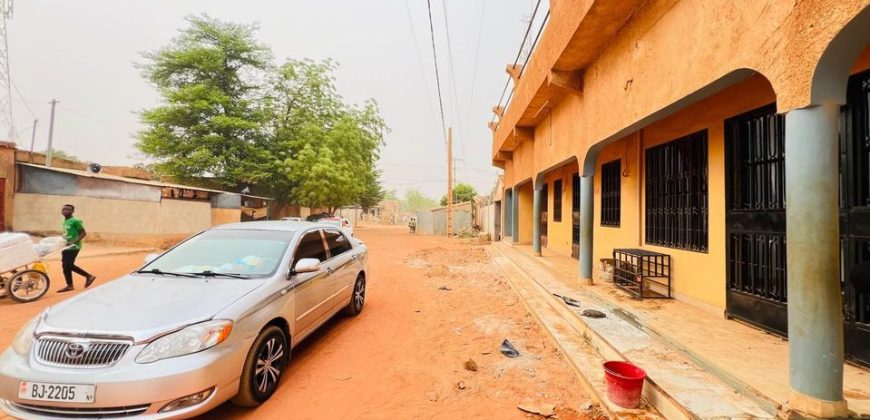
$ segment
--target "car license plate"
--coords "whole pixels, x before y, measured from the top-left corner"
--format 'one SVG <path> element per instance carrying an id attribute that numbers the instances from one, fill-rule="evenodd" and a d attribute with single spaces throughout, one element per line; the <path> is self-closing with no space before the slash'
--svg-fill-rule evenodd
<path id="1" fill-rule="evenodd" d="M 20 381 L 18 395 L 19 399 L 42 401 L 79 403 L 93 403 L 95 400 L 95 385 L 43 383 L 36 382 Z"/>

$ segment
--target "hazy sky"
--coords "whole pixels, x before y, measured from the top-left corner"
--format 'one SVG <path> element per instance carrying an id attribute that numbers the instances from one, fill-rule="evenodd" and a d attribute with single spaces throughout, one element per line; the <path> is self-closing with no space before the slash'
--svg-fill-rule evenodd
<path id="1" fill-rule="evenodd" d="M 378 101 L 390 131 L 380 164 L 385 186 L 402 193 L 409 188 L 418 188 L 434 198 L 442 196 L 446 188 L 446 146 L 440 127 L 426 0 L 309 0 L 305 1 L 149 0 L 130 1 L 112 0 L 18 0 L 8 28 L 12 80 L 25 100 L 15 94 L 13 104 L 20 146 L 29 148 L 33 112 L 39 120 L 36 136 L 36 150 L 44 150 L 47 144 L 50 98 L 58 98 L 54 142 L 55 148 L 70 152 L 83 160 L 109 164 L 131 164 L 138 161 L 133 135 L 139 128 L 137 111 L 157 105 L 159 99 L 154 89 L 144 81 L 132 64 L 142 61 L 140 52 L 159 48 L 176 35 L 186 15 L 206 13 L 219 19 L 260 24 L 259 39 L 270 46 L 277 60 L 288 58 L 334 59 L 341 64 L 336 78 L 339 91 L 348 101 L 358 103 L 370 97 Z M 491 136 L 486 124 L 506 82 L 505 65 L 514 60 L 535 0 L 431 0 L 444 104 L 449 125 L 453 125 L 458 181 L 471 183 L 481 192 L 489 192 L 498 171 L 490 166 Z M 446 5 L 455 76 L 451 78 L 444 15 Z"/>

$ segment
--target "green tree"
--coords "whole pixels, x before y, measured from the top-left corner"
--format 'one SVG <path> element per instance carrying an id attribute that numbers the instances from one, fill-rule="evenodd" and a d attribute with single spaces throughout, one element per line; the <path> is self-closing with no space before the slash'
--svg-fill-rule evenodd
<path id="1" fill-rule="evenodd" d="M 370 100 L 360 105 L 346 105 L 336 90 L 333 76 L 337 66 L 333 61 L 287 60 L 282 66 L 273 66 L 269 49 L 255 40 L 256 26 L 221 22 L 205 16 L 188 17 L 189 26 L 165 48 L 145 54 L 148 63 L 140 66 L 145 77 L 159 90 L 163 100 L 161 106 L 141 112 L 144 128 L 139 134 L 138 149 L 155 161 L 155 170 L 176 180 L 236 189 L 250 185 L 256 194 L 271 196 L 280 202 L 312 207 L 335 208 L 348 205 L 372 206 L 382 199 L 383 193 L 375 166 L 387 128 L 374 101 Z"/>
<path id="2" fill-rule="evenodd" d="M 385 190 L 384 193 L 384 200 L 389 200 L 400 201 L 400 200 L 397 195 L 395 189 L 391 189 L 389 190 Z"/>
<path id="3" fill-rule="evenodd" d="M 63 159 L 75 162 L 80 162 L 81 160 L 76 156 L 70 153 L 66 152 L 62 150 L 52 148 L 51 151 L 53 158 Z M 49 150 L 47 149 L 40 153 L 47 155 Z"/>
<path id="4" fill-rule="evenodd" d="M 334 208 L 352 204 L 359 204 L 366 208 L 375 205 L 382 199 L 383 192 L 379 183 L 379 172 L 374 168 L 387 128 L 374 101 L 366 101 L 361 107 L 344 104 L 334 86 L 335 64 L 331 61 L 289 60 L 277 71 L 270 101 L 273 141 L 269 143 L 272 169 L 268 171 L 274 196 L 286 195 L 286 200 L 304 206 Z"/>
<path id="5" fill-rule="evenodd" d="M 408 189 L 406 192 L 401 204 L 403 210 L 414 212 L 438 206 L 436 200 L 426 196 L 423 193 L 416 189 Z"/>
<path id="6" fill-rule="evenodd" d="M 463 183 L 458 183 L 453 189 L 453 204 L 460 203 L 471 201 L 478 195 L 474 187 L 469 184 Z M 446 195 L 441 198 L 440 204 L 443 206 L 447 206 L 447 197 Z"/>
<path id="7" fill-rule="evenodd" d="M 147 62 L 139 66 L 145 78 L 157 88 L 162 98 L 162 105 L 141 112 L 140 116 L 145 128 L 138 133 L 138 149 L 156 160 L 155 167 L 159 172 L 184 182 L 208 177 L 221 186 L 234 188 L 243 183 L 255 183 L 263 177 L 258 163 L 267 156 L 261 145 L 265 139 L 263 128 L 266 118 L 262 105 L 263 91 L 260 83 L 269 69 L 271 55 L 267 47 L 259 44 L 254 37 L 256 26 L 227 23 L 203 15 L 186 18 L 189 24 L 167 47 L 143 54 Z"/>

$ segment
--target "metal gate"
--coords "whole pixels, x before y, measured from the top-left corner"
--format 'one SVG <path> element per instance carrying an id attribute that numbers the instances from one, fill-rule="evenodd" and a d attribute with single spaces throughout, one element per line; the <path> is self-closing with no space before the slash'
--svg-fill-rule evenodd
<path id="1" fill-rule="evenodd" d="M 572 257 L 579 258 L 580 221 L 580 181 L 579 174 L 575 173 L 572 177 Z"/>
<path id="2" fill-rule="evenodd" d="M 5 219 L 4 205 L 5 203 L 5 192 L 6 178 L 0 178 L 0 232 L 1 232 L 6 230 L 4 221 Z"/>
<path id="3" fill-rule="evenodd" d="M 841 162 L 840 166 L 841 182 L 840 224 L 841 244 L 841 280 L 844 308 L 845 356 L 851 361 L 870 366 L 870 70 L 850 77 L 848 86 L 847 105 L 841 111 Z"/>
<path id="4" fill-rule="evenodd" d="M 542 199 L 540 215 L 540 227 L 541 237 L 540 239 L 542 248 L 546 248 L 548 244 L 548 185 L 545 183 L 543 186 L 541 194 L 542 194 Z"/>
<path id="5" fill-rule="evenodd" d="M 725 125 L 726 147 L 726 234 L 727 274 L 726 309 L 729 317 L 736 318 L 782 336 L 787 336 L 787 304 L 784 138 L 784 117 L 776 114 L 775 103 L 726 120 Z"/>

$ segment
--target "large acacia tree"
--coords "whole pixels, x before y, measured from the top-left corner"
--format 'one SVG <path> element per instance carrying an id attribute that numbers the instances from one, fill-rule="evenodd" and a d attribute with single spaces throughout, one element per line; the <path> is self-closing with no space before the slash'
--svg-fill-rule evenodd
<path id="1" fill-rule="evenodd" d="M 312 207 L 335 207 L 358 204 L 371 207 L 383 198 L 375 165 L 387 129 L 376 103 L 370 100 L 359 106 L 346 104 L 337 92 L 334 82 L 335 63 L 331 61 L 289 60 L 279 66 L 273 65 L 270 50 L 255 39 L 256 26 L 227 23 L 204 16 L 188 17 L 189 25 L 166 47 L 144 54 L 147 62 L 140 66 L 144 75 L 160 92 L 163 102 L 160 106 L 142 112 L 141 118 L 145 128 L 139 132 L 138 148 L 152 159 L 156 170 L 187 182 L 200 182 L 205 178 L 228 189 L 250 184 L 257 193 L 273 196 L 282 202 Z"/>

